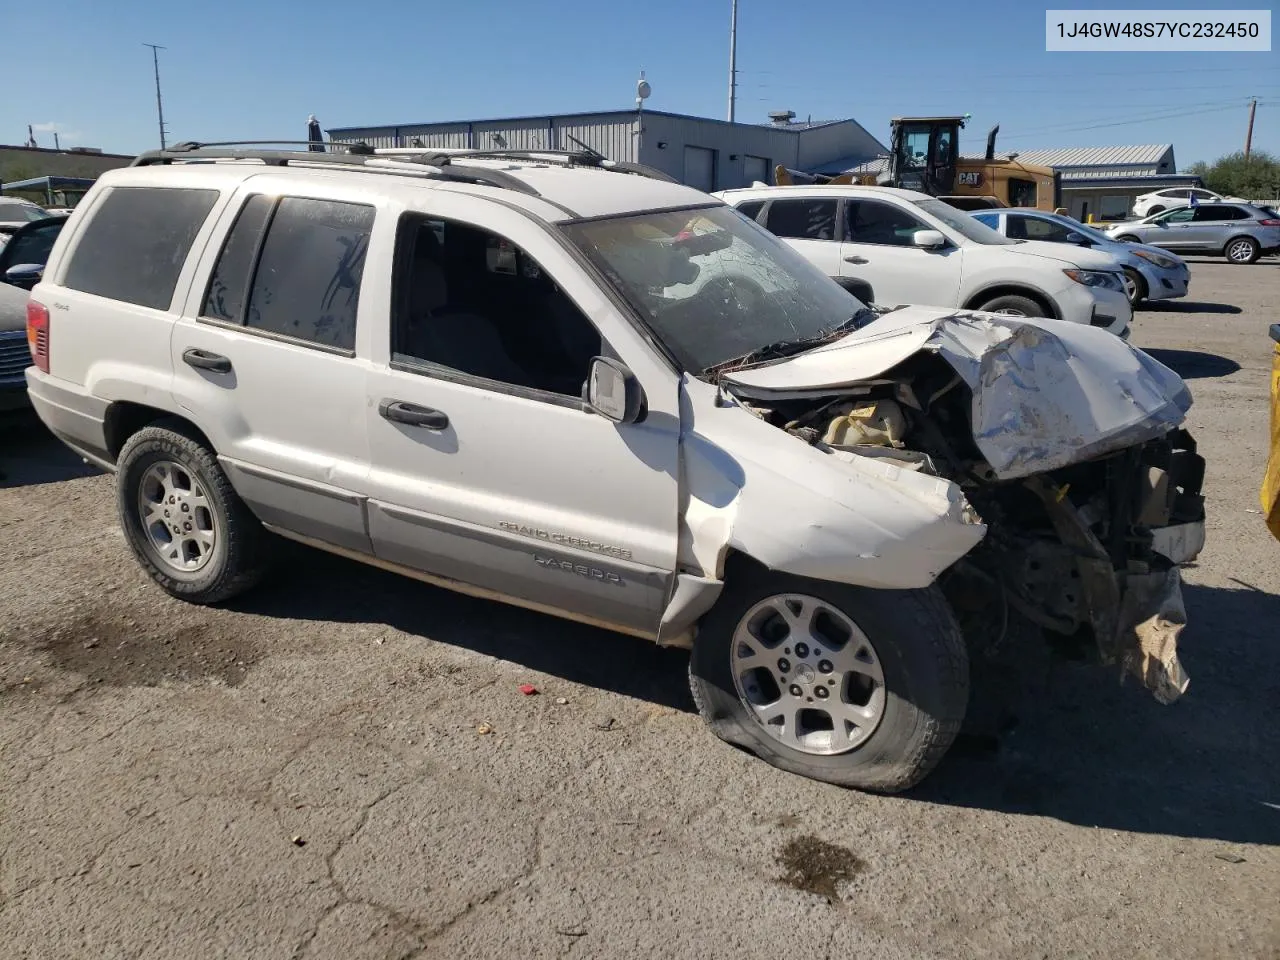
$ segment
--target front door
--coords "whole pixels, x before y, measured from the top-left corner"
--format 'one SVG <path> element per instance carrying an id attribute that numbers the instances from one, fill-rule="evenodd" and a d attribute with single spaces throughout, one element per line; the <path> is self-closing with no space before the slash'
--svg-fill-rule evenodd
<path id="1" fill-rule="evenodd" d="M 1197 208 L 1188 206 L 1176 209 L 1161 215 L 1155 227 L 1147 231 L 1145 242 L 1175 250 L 1193 248 L 1197 245 L 1195 238 L 1196 230 L 1193 220 Z"/>
<path id="2" fill-rule="evenodd" d="M 950 244 L 937 251 L 915 246 L 913 237 L 917 231 L 935 229 L 898 205 L 876 199 L 848 198 L 844 206 L 844 242 L 840 245 L 841 275 L 866 280 L 873 288 L 875 303 L 888 306 L 914 304 L 956 307 L 962 275 L 963 251 Z"/>
<path id="3" fill-rule="evenodd" d="M 655 633 L 672 584 L 677 543 L 679 410 L 677 375 L 653 356 L 583 269 L 544 229 L 516 212 L 497 207 L 479 212 L 466 198 L 432 190 L 431 213 L 405 213 L 397 234 L 397 270 L 392 305 L 368 380 L 369 522 L 377 557 L 531 606 L 570 612 L 583 619 L 643 634 Z M 641 423 L 617 425 L 587 409 L 581 398 L 592 356 L 613 355 L 632 368 L 647 393 L 648 413 Z"/>

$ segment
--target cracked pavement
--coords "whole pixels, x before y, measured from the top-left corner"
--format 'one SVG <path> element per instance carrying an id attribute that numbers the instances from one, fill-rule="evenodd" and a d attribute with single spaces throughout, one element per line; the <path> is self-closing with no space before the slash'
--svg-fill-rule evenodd
<path id="1" fill-rule="evenodd" d="M 1140 310 L 1133 340 L 1187 376 L 1196 399 L 1189 422 L 1208 460 L 1209 546 L 1186 577 L 1190 623 L 1182 647 L 1192 687 L 1170 708 L 1096 667 L 1038 664 L 1024 675 L 1015 728 L 998 743 L 964 739 L 925 785 L 898 798 L 855 793 L 785 775 L 715 740 L 691 711 L 682 652 L 446 592 L 302 549 L 265 588 L 223 609 L 197 609 L 167 598 L 142 577 L 118 533 L 111 480 L 80 464 L 28 419 L 6 424 L 0 442 L 0 955 L 16 958 L 236 958 L 603 957 L 1154 958 L 1280 958 L 1280 731 L 1280 548 L 1263 529 L 1256 493 L 1266 452 L 1267 325 L 1280 307 L 1280 262 L 1247 267 L 1196 261 L 1190 301 Z M 849 855 L 834 897 L 786 884 L 785 849 L 834 848 Z"/>

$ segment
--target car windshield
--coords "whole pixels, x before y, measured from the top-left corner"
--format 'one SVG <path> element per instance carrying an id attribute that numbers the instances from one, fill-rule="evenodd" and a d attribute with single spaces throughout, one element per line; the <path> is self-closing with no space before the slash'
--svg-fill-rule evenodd
<path id="1" fill-rule="evenodd" d="M 639 214 L 570 224 L 564 228 L 572 242 L 587 255 L 647 323 L 685 369 L 696 373 L 771 345 L 819 338 L 867 310 L 866 306 L 772 234 L 727 205 Z"/>
<path id="2" fill-rule="evenodd" d="M 960 210 L 943 201 L 932 199 L 913 201 L 914 205 L 970 240 L 985 245 L 1011 245 L 1020 242 L 1006 237 Z"/>

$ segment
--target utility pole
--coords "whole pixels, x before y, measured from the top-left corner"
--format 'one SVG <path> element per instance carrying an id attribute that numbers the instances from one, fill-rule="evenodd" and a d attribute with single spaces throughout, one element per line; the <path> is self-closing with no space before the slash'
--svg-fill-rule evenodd
<path id="1" fill-rule="evenodd" d="M 1244 150 L 1244 155 L 1246 159 L 1250 156 L 1252 135 L 1256 110 L 1257 101 L 1255 97 L 1251 100 Z"/>
<path id="2" fill-rule="evenodd" d="M 166 148 L 166 139 L 158 64 L 158 49 L 168 49 L 155 44 L 145 43 L 143 45 L 151 48 L 153 52 L 153 62 L 155 77 L 160 140 L 160 146 L 162 150 Z"/>
<path id="3" fill-rule="evenodd" d="M 731 17 L 728 101 L 728 114 L 727 118 L 730 123 L 735 122 L 736 92 L 736 41 L 738 0 L 732 0 Z"/>

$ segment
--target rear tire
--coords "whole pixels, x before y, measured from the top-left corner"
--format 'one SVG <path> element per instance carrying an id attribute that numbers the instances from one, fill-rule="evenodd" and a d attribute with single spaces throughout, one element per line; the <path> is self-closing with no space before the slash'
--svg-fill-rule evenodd
<path id="1" fill-rule="evenodd" d="M 126 441 L 117 462 L 117 505 L 124 534 L 139 564 L 159 586 L 173 597 L 197 604 L 212 604 L 227 600 L 255 586 L 269 569 L 273 544 L 268 534 L 236 493 L 214 456 L 188 425 L 179 420 L 164 420 L 141 429 Z"/>
<path id="2" fill-rule="evenodd" d="M 956 737 L 966 712 L 969 680 L 967 648 L 951 611 L 937 586 L 921 590 L 875 590 L 786 575 L 742 565 L 728 581 L 717 604 L 702 622 L 690 660 L 690 686 L 700 714 L 716 735 L 783 770 L 838 785 L 888 793 L 913 787 L 935 767 Z M 785 606 L 795 617 L 776 616 Z M 826 685 L 828 692 L 818 699 L 818 687 Z M 760 611 L 774 620 L 759 621 Z"/>
<path id="3" fill-rule="evenodd" d="M 1158 214 L 1165 211 L 1165 206 L 1157 205 L 1148 209 L 1148 210 L 1144 218 Z"/>
<path id="4" fill-rule="evenodd" d="M 1255 263 L 1260 258 L 1260 248 L 1258 243 L 1250 237 L 1238 237 L 1228 241 L 1224 248 L 1223 255 L 1231 264 L 1246 265 Z"/>
<path id="5" fill-rule="evenodd" d="M 1031 298 L 1018 295 L 1002 295 L 994 298 L 978 307 L 980 311 L 1027 317 L 1044 317 L 1048 315 L 1044 307 Z"/>

